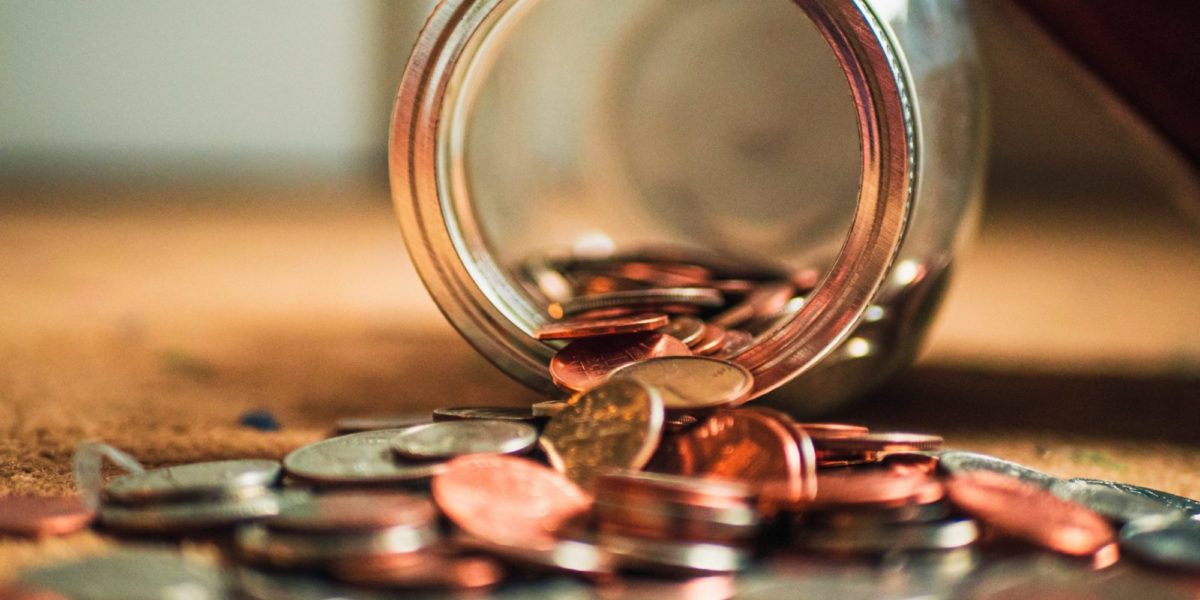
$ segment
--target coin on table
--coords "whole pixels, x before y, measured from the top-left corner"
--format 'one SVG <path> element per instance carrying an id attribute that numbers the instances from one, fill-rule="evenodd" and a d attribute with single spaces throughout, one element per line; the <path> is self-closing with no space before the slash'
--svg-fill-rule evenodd
<path id="1" fill-rule="evenodd" d="M 186 464 L 127 474 L 112 479 L 105 485 L 103 492 L 106 500 L 124 503 L 135 503 L 169 501 L 230 496 L 247 489 L 254 493 L 260 488 L 272 486 L 279 478 L 281 473 L 280 462 L 273 460 L 257 460 L 229 460 Z"/>
<path id="2" fill-rule="evenodd" d="M 543 430 L 540 443 L 551 465 L 586 490 L 601 471 L 612 469 L 640 470 L 655 452 L 661 438 L 664 424 L 663 400 L 659 392 L 654 388 L 630 379 L 620 379 L 609 381 L 569 399 L 564 410 L 549 420 Z"/>
<path id="3" fill-rule="evenodd" d="M 702 339 L 705 331 L 704 322 L 697 318 L 689 316 L 678 316 L 671 319 L 670 323 L 658 330 L 660 332 L 675 338 L 689 346 L 693 346 Z"/>
<path id="4" fill-rule="evenodd" d="M 477 406 L 469 407 L 447 407 L 434 409 L 431 416 L 435 422 L 458 420 L 493 420 L 531 422 L 537 419 L 529 407 Z"/>
<path id="5" fill-rule="evenodd" d="M 634 307 L 648 307 L 659 308 L 663 306 L 678 305 L 701 307 L 720 307 L 724 302 L 720 293 L 715 290 L 700 288 L 658 288 L 641 290 L 628 290 L 578 296 L 559 303 L 551 304 L 548 311 L 553 318 L 561 318 L 593 310 L 617 307 L 625 308 Z"/>
<path id="6" fill-rule="evenodd" d="M 975 520 L 964 518 L 955 518 L 937 522 L 892 524 L 881 526 L 859 526 L 828 528 L 806 528 L 798 532 L 798 544 L 810 550 L 839 553 L 882 554 L 892 552 L 918 552 L 961 548 L 974 543 L 980 535 Z"/>
<path id="7" fill-rule="evenodd" d="M 266 491 L 255 497 L 218 499 L 142 505 L 134 507 L 115 504 L 104 504 L 99 511 L 99 519 L 107 528 L 129 532 L 181 532 L 212 528 L 222 528 L 272 517 L 278 514 L 284 504 L 296 500 L 296 492 L 277 493 Z"/>
<path id="8" fill-rule="evenodd" d="M 634 315 L 597 319 L 572 319 L 549 323 L 538 328 L 535 332 L 535 337 L 540 340 L 574 339 L 607 335 L 646 332 L 666 326 L 670 320 L 665 314 L 644 313 Z"/>
<path id="9" fill-rule="evenodd" d="M 335 422 L 334 429 L 338 435 L 385 429 L 400 429 L 432 422 L 429 414 L 418 414 L 370 417 L 350 417 L 339 419 Z"/>
<path id="10" fill-rule="evenodd" d="M 617 557 L 620 565 L 626 568 L 640 571 L 663 572 L 670 574 L 731 573 L 749 567 L 751 556 L 749 549 L 741 546 L 710 543 L 666 540 L 653 540 L 615 534 L 602 531 L 599 537 L 600 546 Z"/>
<path id="11" fill-rule="evenodd" d="M 760 519 L 753 505 L 754 498 L 751 486 L 735 482 L 643 472 L 616 472 L 606 474 L 597 479 L 595 512 L 602 531 L 628 532 L 640 537 L 728 542 L 744 542 L 756 534 Z"/>
<path id="12" fill-rule="evenodd" d="M 283 465 L 288 475 L 294 478 L 315 483 L 330 484 L 365 484 L 415 482 L 429 478 L 444 469 L 444 463 L 403 461 L 395 457 L 390 445 L 393 438 L 405 430 L 394 429 L 363 432 L 336 437 L 313 443 L 293 451 L 284 458 Z"/>
<path id="13" fill-rule="evenodd" d="M 748 370 L 739 365 L 718 359 L 699 356 L 675 356 L 654 358 L 630 364 L 613 372 L 610 379 L 630 378 L 657 389 L 661 393 L 664 407 L 668 411 L 694 411 L 738 405 L 748 399 L 753 389 L 754 379 Z"/>
<path id="14" fill-rule="evenodd" d="M 1194 517 L 1200 514 L 1200 501 L 1155 489 L 1121 482 L 1082 478 L 1072 478 L 1071 483 L 1080 483 L 1092 486 L 1102 486 L 1133 494 L 1158 502 L 1164 506 L 1182 511 Z"/>
<path id="15" fill-rule="evenodd" d="M 187 559 L 173 551 L 121 550 L 113 554 L 91 557 L 76 561 L 54 564 L 24 572 L 19 579 L 22 584 L 54 591 L 71 598 L 86 598 L 90 600 L 157 600 L 186 597 L 190 600 L 223 600 L 228 597 L 228 589 L 221 572 L 213 566 Z"/>
<path id="16" fill-rule="evenodd" d="M 590 496 L 560 473 L 528 460 L 504 455 L 470 455 L 450 460 L 444 472 L 433 478 L 432 491 L 435 502 L 442 511 L 456 526 L 472 536 L 497 544 L 531 548 L 546 548 L 554 543 L 551 533 L 568 520 L 588 510 L 591 503 Z"/>
<path id="17" fill-rule="evenodd" d="M 416 527 L 429 526 L 438 516 L 429 498 L 399 492 L 383 491 L 334 491 L 305 497 L 284 507 L 277 516 L 269 520 L 265 525 L 273 530 L 313 533 L 369 530 L 403 526 Z"/>
<path id="18" fill-rule="evenodd" d="M 1081 505 L 1056 497 L 1046 490 L 1016 477 L 989 471 L 979 471 L 961 475 L 954 475 L 945 482 L 947 493 L 952 503 L 965 513 L 976 518 L 994 530 L 1064 554 L 1080 556 L 1091 556 L 1105 551 L 1115 542 L 1115 531 L 1104 518 Z"/>
<path id="19" fill-rule="evenodd" d="M 1118 489 L 1110 486 L 1076 481 L 1058 480 L 1049 488 L 1050 492 L 1059 497 L 1082 505 L 1118 523 L 1124 523 L 1150 516 L 1184 518 L 1185 512 L 1165 505 L 1161 501 Z"/>
<path id="20" fill-rule="evenodd" d="M 394 437 L 392 441 L 392 450 L 402 458 L 417 460 L 446 459 L 468 454 L 522 454 L 528 452 L 537 443 L 538 433 L 536 428 L 526 423 L 520 422 L 489 420 L 461 420 L 440 422 L 409 428 Z"/>
<path id="21" fill-rule="evenodd" d="M 826 452 L 838 454 L 929 451 L 939 449 L 943 443 L 942 436 L 915 433 L 883 432 L 881 433 L 869 433 L 858 436 L 830 437 L 814 438 L 814 444 L 818 453 Z"/>
<path id="22" fill-rule="evenodd" d="M 81 530 L 89 525 L 95 517 L 95 510 L 86 505 L 79 496 L 41 497 L 17 495 L 0 498 L 0 534 L 34 537 L 44 537 L 64 535 Z"/>
<path id="23" fill-rule="evenodd" d="M 971 452 L 948 450 L 938 453 L 939 469 L 951 475 L 959 475 L 982 471 L 994 472 L 1014 477 L 1036 486 L 1047 489 L 1060 479 L 1053 476 L 1020 464 L 984 454 Z"/>
<path id="24" fill-rule="evenodd" d="M 1162 566 L 1196 572 L 1200 570 L 1200 521 L 1169 516 L 1152 516 L 1141 518 L 1131 522 L 1120 530 L 1120 545 L 1123 550 L 1143 560 Z"/>
<path id="25" fill-rule="evenodd" d="M 655 357 L 670 356 L 684 356 L 692 354 L 687 345 L 663 333 L 647 333 L 616 335 L 575 340 L 557 352 L 550 362 L 549 369 L 553 381 L 561 387 L 574 391 L 585 391 L 605 381 L 614 370 L 629 364 Z"/>

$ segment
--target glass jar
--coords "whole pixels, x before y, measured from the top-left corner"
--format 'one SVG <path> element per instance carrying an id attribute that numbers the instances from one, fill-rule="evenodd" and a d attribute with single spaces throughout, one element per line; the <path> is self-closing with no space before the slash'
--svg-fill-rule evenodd
<path id="1" fill-rule="evenodd" d="M 521 264 L 566 255 L 602 260 L 634 248 L 659 248 L 705 256 L 734 273 L 761 273 L 766 265 L 813 281 L 802 294 L 756 331 L 752 344 L 733 359 L 755 374 L 755 395 L 798 415 L 816 414 L 868 389 L 912 360 L 943 291 L 956 251 L 974 221 L 981 184 L 984 132 L 978 64 L 964 0 L 443 0 L 433 12 L 412 52 L 398 95 L 391 129 L 390 172 L 394 200 L 412 259 L 431 294 L 448 319 L 475 348 L 508 374 L 548 396 L 561 396 L 547 370 L 557 346 L 534 339 L 534 330 L 551 320 L 548 305 L 554 294 L 523 279 Z"/>

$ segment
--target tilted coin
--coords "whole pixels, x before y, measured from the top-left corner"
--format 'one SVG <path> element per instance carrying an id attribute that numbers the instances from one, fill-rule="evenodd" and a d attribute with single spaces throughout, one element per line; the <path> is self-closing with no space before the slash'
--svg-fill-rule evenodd
<path id="1" fill-rule="evenodd" d="M 432 494 L 439 508 L 456 526 L 472 536 L 501 545 L 535 548 L 547 548 L 555 542 L 550 532 L 568 520 L 588 510 L 592 501 L 589 495 L 559 473 L 529 460 L 503 455 L 470 455 L 450 460 L 444 472 L 435 477 L 432 483 Z"/>
<path id="2" fill-rule="evenodd" d="M 599 537 L 600 547 L 617 556 L 621 567 L 644 571 L 665 571 L 671 573 L 730 573 L 749 567 L 751 555 L 747 548 L 732 545 L 664 540 L 651 540 L 602 532 Z"/>
<path id="3" fill-rule="evenodd" d="M 661 393 L 664 407 L 667 411 L 690 411 L 737 405 L 745 401 L 753 390 L 754 378 L 744 367 L 722 360 L 698 356 L 679 356 L 654 358 L 628 365 L 613 372 L 610 379 L 630 378 L 655 388 Z"/>
<path id="4" fill-rule="evenodd" d="M 1154 489 L 1126 483 L 1102 480 L 1079 478 L 1073 478 L 1071 482 L 1081 483 L 1093 486 L 1102 486 L 1133 494 L 1156 501 L 1167 507 L 1177 509 L 1193 516 L 1200 515 L 1200 501 Z"/>
<path id="5" fill-rule="evenodd" d="M 0 498 L 0 534 L 34 537 L 43 537 L 63 535 L 78 531 L 86 527 L 96 516 L 95 510 L 86 505 L 79 496 L 42 497 L 15 495 Z"/>
<path id="6" fill-rule="evenodd" d="M 605 381 L 613 371 L 628 364 L 660 356 L 684 356 L 692 354 L 685 344 L 665 334 L 654 332 L 648 333 L 617 335 L 575 340 L 557 352 L 551 360 L 549 367 L 550 374 L 555 384 L 572 391 L 585 391 Z"/>
<path id="7" fill-rule="evenodd" d="M 24 572 L 20 577 L 20 583 L 54 591 L 71 598 L 85 598 L 89 600 L 160 600 L 168 598 L 186 598 L 190 600 L 225 600 L 228 596 L 227 586 L 220 572 L 213 566 L 187 559 L 172 551 L 122 550 L 112 554 L 91 557 L 76 561 L 54 564 Z"/>
<path id="8" fill-rule="evenodd" d="M 1048 489 L 1059 479 L 1050 475 L 1020 464 L 984 454 L 961 451 L 947 450 L 938 453 L 939 469 L 951 475 L 957 475 L 980 471 L 994 472 L 1013 477 L 1042 488 Z"/>
<path id="9" fill-rule="evenodd" d="M 634 315 L 597 319 L 579 318 L 549 323 L 538 328 L 535 332 L 535 337 L 540 340 L 574 339 L 606 335 L 645 332 L 661 328 L 667 325 L 669 320 L 665 314 L 644 313 Z"/>
<path id="10" fill-rule="evenodd" d="M 273 530 L 313 533 L 370 530 L 402 526 L 421 527 L 431 524 L 438 516 L 429 498 L 406 493 L 387 491 L 336 491 L 314 495 L 308 495 L 283 507 L 279 514 L 267 522 L 266 526 Z"/>
<path id="11" fill-rule="evenodd" d="M 1127 552 L 1151 563 L 1173 568 L 1191 571 L 1200 571 L 1200 522 L 1168 516 L 1153 516 L 1142 518 L 1131 522 L 1120 530 L 1120 547 Z"/>
<path id="12" fill-rule="evenodd" d="M 591 310 L 613 307 L 659 307 L 663 305 L 686 305 L 704 307 L 720 307 L 724 302 L 721 294 L 715 290 L 700 288 L 661 288 L 642 290 L 630 290 L 580 296 L 551 304 L 548 311 L 553 318 L 561 318 Z"/>
<path id="13" fill-rule="evenodd" d="M 569 399 L 566 408 L 547 423 L 543 430 L 540 443 L 551 465 L 586 490 L 601 471 L 612 469 L 639 470 L 645 465 L 659 444 L 664 424 L 664 410 L 661 395 L 656 389 L 630 379 L 609 381 Z"/>
<path id="14" fill-rule="evenodd" d="M 705 331 L 704 322 L 697 318 L 689 316 L 678 316 L 671 319 L 669 324 L 658 329 L 660 332 L 675 338 L 689 346 L 693 346 L 702 339 Z"/>
<path id="15" fill-rule="evenodd" d="M 279 462 L 274 460 L 226 460 L 222 461 L 192 463 L 127 474 L 114 478 L 105 485 L 103 492 L 107 500 L 128 503 L 170 501 L 183 499 L 216 498 L 228 495 L 236 495 L 240 489 L 268 487 L 280 479 L 281 469 Z"/>
<path id="16" fill-rule="evenodd" d="M 424 480 L 443 470 L 445 463 L 404 461 L 395 457 L 390 445 L 393 438 L 404 429 L 370 431 L 331 438 L 310 444 L 293 451 L 284 458 L 283 465 L 290 477 L 315 483 L 338 484 L 360 484 L 410 482 Z"/>
<path id="17" fill-rule="evenodd" d="M 409 554 L 428 547 L 440 538 L 433 522 L 417 527 L 401 526 L 382 529 L 318 535 L 271 530 L 264 525 L 253 525 L 240 528 L 236 535 L 237 546 L 242 555 L 252 561 L 283 567 L 306 566 L 323 566 L 331 563 L 348 562 L 374 556 L 394 554 Z"/>
<path id="18" fill-rule="evenodd" d="M 432 415 L 434 421 L 469 420 L 494 420 L 531 422 L 537 420 L 529 407 L 477 406 L 469 407 L 449 407 L 434 409 Z"/>
<path id="19" fill-rule="evenodd" d="M 286 503 L 295 501 L 298 497 L 295 492 L 289 491 L 282 494 L 267 491 L 258 496 L 252 497 L 155 504 L 134 507 L 112 504 L 102 505 L 98 518 L 107 528 L 129 532 L 178 532 L 227 527 L 276 516 Z"/>
<path id="20" fill-rule="evenodd" d="M 857 526 L 833 528 L 807 528 L 798 533 L 798 543 L 809 550 L 857 553 L 877 553 L 940 550 L 959 548 L 973 544 L 979 537 L 979 531 L 973 519 L 958 518 L 943 521 L 927 523 L 906 523 L 878 526 Z"/>
<path id="21" fill-rule="evenodd" d="M 705 327 L 704 336 L 691 349 L 695 354 L 702 355 L 709 355 L 717 353 L 723 346 L 728 334 L 726 328 L 706 322 Z"/>
<path id="22" fill-rule="evenodd" d="M 1110 486 L 1078 481 L 1058 480 L 1049 488 L 1050 492 L 1059 497 L 1082 505 L 1118 523 L 1123 523 L 1149 516 L 1159 516 L 1181 518 L 1185 516 L 1184 512 L 1166 505 L 1159 500 L 1139 495 Z"/>
<path id="23" fill-rule="evenodd" d="M 399 457 L 417 460 L 444 459 L 469 454 L 483 453 L 504 454 L 521 454 L 530 450 L 537 443 L 538 433 L 536 428 L 524 422 L 489 420 L 457 420 L 431 423 L 407 428 L 395 436 L 390 445 Z"/>
<path id="24" fill-rule="evenodd" d="M 428 413 L 417 414 L 371 417 L 352 417 L 339 419 L 335 422 L 334 429 L 338 435 L 385 429 L 399 429 L 428 423 L 433 421 Z"/>

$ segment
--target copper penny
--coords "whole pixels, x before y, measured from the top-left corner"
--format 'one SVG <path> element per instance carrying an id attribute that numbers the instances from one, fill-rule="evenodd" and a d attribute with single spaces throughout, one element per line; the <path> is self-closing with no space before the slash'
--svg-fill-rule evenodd
<path id="1" fill-rule="evenodd" d="M 937 450 L 943 445 L 943 438 L 939 436 L 923 434 L 890 432 L 886 433 L 870 433 L 858 436 L 842 437 L 818 437 L 813 439 L 819 452 L 842 453 L 905 452 Z"/>
<path id="2" fill-rule="evenodd" d="M 551 547 L 555 541 L 551 533 L 572 517 L 590 509 L 591 496 L 558 472 L 526 459 L 500 455 L 469 455 L 449 461 L 446 471 L 433 478 L 432 491 L 435 501 L 445 515 L 466 533 L 493 543 L 533 548 Z"/>
<path id="3" fill-rule="evenodd" d="M 561 303 L 553 303 L 547 309 L 552 317 L 559 318 L 597 309 L 616 307 L 641 307 L 645 308 L 675 306 L 718 307 L 725 302 L 718 291 L 704 288 L 680 287 L 676 288 L 659 288 L 615 291 L 601 294 L 592 294 L 574 297 Z"/>
<path id="4" fill-rule="evenodd" d="M 997 531 L 1064 554 L 1080 556 L 1092 556 L 1104 550 L 1114 542 L 1115 534 L 1113 527 L 1100 515 L 1078 504 L 1058 498 L 1048 491 L 1013 477 L 993 472 L 978 471 L 967 474 L 952 476 L 945 484 L 949 498 L 960 510 L 978 519 Z"/>
<path id="5" fill-rule="evenodd" d="M 660 390 L 666 411 L 698 411 L 741 404 L 749 398 L 754 386 L 754 379 L 750 372 L 742 366 L 715 358 L 700 356 L 676 356 L 653 358 L 627 365 L 613 372 L 612 379 L 630 378 Z"/>
<path id="6" fill-rule="evenodd" d="M 713 317 L 709 322 L 724 327 L 731 327 L 739 325 L 753 318 L 773 315 L 780 311 L 795 295 L 795 290 L 791 284 L 783 282 L 770 282 L 760 284 L 753 290 L 739 303 Z"/>
<path id="7" fill-rule="evenodd" d="M 703 321 L 697 318 L 689 316 L 678 316 L 671 319 L 669 324 L 659 329 L 660 332 L 671 336 L 692 347 L 703 338 L 705 329 Z"/>
<path id="8" fill-rule="evenodd" d="M 894 473 L 903 474 L 911 474 L 909 473 L 932 475 L 937 469 L 939 462 L 938 457 L 927 454 L 902 452 L 887 454 L 880 459 L 881 466 Z"/>
<path id="9" fill-rule="evenodd" d="M 557 385 L 573 391 L 584 391 L 601 383 L 615 370 L 628 364 L 659 356 L 684 356 L 692 353 L 687 346 L 673 337 L 658 332 L 650 332 L 577 339 L 557 352 L 550 362 L 549 369 L 552 378 Z"/>
<path id="10" fill-rule="evenodd" d="M 77 496 L 47 497 L 23 496 L 9 496 L 0 499 L 0 533 L 28 537 L 44 537 L 64 535 L 81 530 L 94 520 L 96 514 L 94 510 L 85 505 L 81 498 Z"/>
<path id="11" fill-rule="evenodd" d="M 825 509 L 835 507 L 878 506 L 882 507 L 915 504 L 927 504 L 941 499 L 946 492 L 940 482 L 923 473 L 900 473 L 873 470 L 862 472 L 853 472 L 836 476 L 822 475 L 818 476 L 817 490 L 811 506 Z"/>
<path id="12" fill-rule="evenodd" d="M 371 491 L 342 491 L 311 496 L 300 502 L 285 506 L 278 515 L 266 523 L 270 529 L 303 532 L 341 532 L 363 530 L 373 530 L 403 526 L 422 527 L 428 525 L 436 519 L 436 512 L 431 502 L 426 498 L 397 492 Z"/>
<path id="13" fill-rule="evenodd" d="M 723 327 L 709 323 L 705 323 L 704 337 L 691 349 L 695 354 L 704 355 L 714 354 L 721 349 L 726 339 L 727 333 Z"/>
<path id="14" fill-rule="evenodd" d="M 812 495 L 811 482 L 807 476 L 816 465 L 808 464 L 795 436 L 788 425 L 768 415 L 749 409 L 722 409 L 690 429 L 667 436 L 647 467 L 648 471 L 746 482 L 757 490 L 769 485 L 776 495 L 796 502 Z"/>
<path id="15" fill-rule="evenodd" d="M 669 322 L 668 316 L 661 314 L 644 313 L 642 314 L 601 319 L 574 319 L 547 324 L 537 329 L 534 336 L 540 340 L 573 339 L 606 335 L 651 331 L 666 326 Z"/>
<path id="16" fill-rule="evenodd" d="M 797 426 L 802 428 L 814 440 L 834 438 L 846 438 L 861 437 L 866 435 L 870 432 L 867 427 L 858 425 L 837 423 L 797 423 Z"/>
<path id="17" fill-rule="evenodd" d="M 589 488 L 597 474 L 608 469 L 639 470 L 644 466 L 656 449 L 661 439 L 664 421 L 663 398 L 657 389 L 632 379 L 614 379 L 569 399 L 562 411 L 550 419 L 543 429 L 540 444 L 551 465 L 581 486 Z"/>
<path id="18" fill-rule="evenodd" d="M 715 357 L 728 360 L 736 357 L 753 345 L 755 339 L 753 335 L 746 331 L 734 329 L 729 329 L 720 349 L 714 355 Z"/>

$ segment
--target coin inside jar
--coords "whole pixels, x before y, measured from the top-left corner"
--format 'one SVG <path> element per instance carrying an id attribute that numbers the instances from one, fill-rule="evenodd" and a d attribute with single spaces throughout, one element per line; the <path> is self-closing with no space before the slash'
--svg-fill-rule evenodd
<path id="1" fill-rule="evenodd" d="M 688 355 L 692 353 L 685 344 L 665 334 L 654 332 L 607 336 L 575 340 L 557 352 L 550 362 L 549 369 L 552 378 L 557 385 L 572 391 L 584 391 L 596 386 L 608 378 L 613 371 L 628 364 L 656 357 Z"/>
<path id="2" fill-rule="evenodd" d="M 540 327 L 535 332 L 535 337 L 540 340 L 574 339 L 606 335 L 646 332 L 665 327 L 669 322 L 668 316 L 661 314 L 646 313 L 641 314 L 600 319 L 579 318 L 551 323 Z"/>
<path id="3" fill-rule="evenodd" d="M 690 347 L 693 346 L 703 338 L 704 332 L 704 323 L 700 319 L 689 316 L 678 316 L 671 319 L 669 324 L 659 329 L 660 332 L 666 334 L 679 340 Z"/>
<path id="4" fill-rule="evenodd" d="M 664 408 L 669 411 L 692 411 L 737 405 L 748 399 L 754 384 L 753 376 L 742 366 L 718 359 L 699 356 L 675 356 L 649 359 L 628 365 L 613 372 L 611 379 L 630 378 L 658 389 L 662 396 Z"/>
<path id="5" fill-rule="evenodd" d="M 417 460 L 445 459 L 468 454 L 484 453 L 497 454 L 520 454 L 528 451 L 536 444 L 538 436 L 537 428 L 521 422 L 484 420 L 462 420 L 438 422 L 411 427 L 403 430 L 392 439 L 391 446 L 399 457 Z"/>

